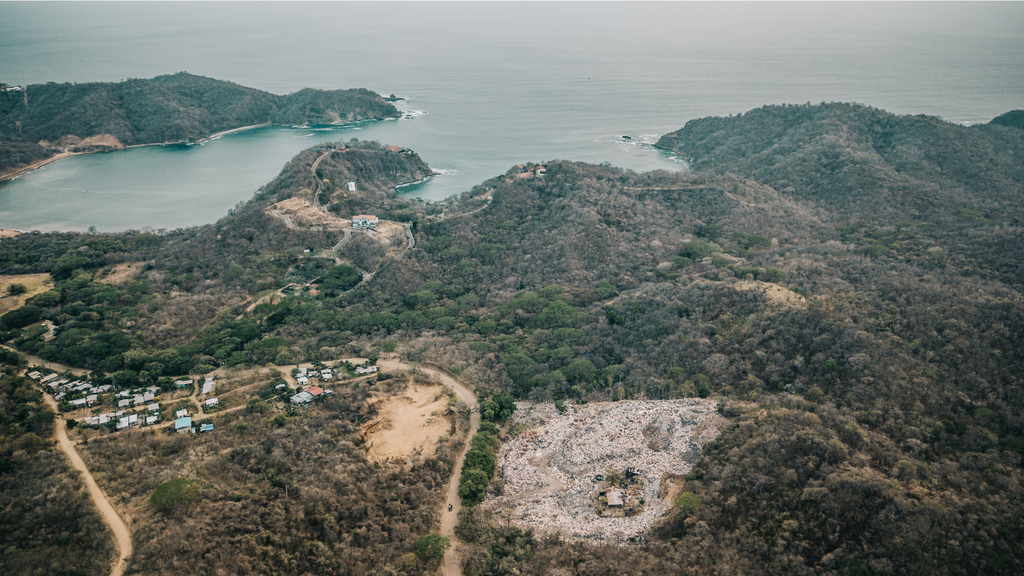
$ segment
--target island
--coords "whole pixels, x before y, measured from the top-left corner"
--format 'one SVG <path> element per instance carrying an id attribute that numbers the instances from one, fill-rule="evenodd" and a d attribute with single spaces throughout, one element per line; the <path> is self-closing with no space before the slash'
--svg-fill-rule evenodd
<path id="1" fill-rule="evenodd" d="M 287 95 L 278 95 L 228 82 L 181 72 L 148 79 L 129 79 L 121 82 L 69 83 L 51 83 L 21 87 L 4 87 L 0 92 L 0 180 L 9 179 L 50 161 L 73 154 L 112 150 L 139 145 L 193 142 L 245 127 L 268 125 L 333 124 L 400 117 L 400 113 L 387 98 L 366 89 L 338 90 L 303 89 Z"/>

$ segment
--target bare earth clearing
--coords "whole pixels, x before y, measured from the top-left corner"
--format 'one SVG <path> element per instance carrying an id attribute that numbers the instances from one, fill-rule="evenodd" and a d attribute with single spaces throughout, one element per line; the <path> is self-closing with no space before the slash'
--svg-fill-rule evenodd
<path id="1" fill-rule="evenodd" d="M 117 265 L 109 268 L 97 275 L 97 281 L 105 284 L 118 285 L 126 283 L 138 279 L 141 274 L 145 263 L 141 262 L 133 262 Z"/>
<path id="2" fill-rule="evenodd" d="M 0 276 L 0 314 L 19 308 L 24 305 L 25 301 L 31 297 L 53 288 L 53 283 L 48 273 L 41 274 L 9 275 Z M 20 284 L 26 287 L 27 293 L 15 296 L 8 295 L 8 287 L 13 284 Z"/>
<path id="3" fill-rule="evenodd" d="M 448 408 L 448 397 L 443 386 L 415 384 L 410 381 L 410 386 L 401 395 L 375 399 L 371 409 L 377 412 L 377 416 L 363 427 L 370 459 L 378 462 L 390 460 L 405 460 L 414 453 L 430 455 L 434 453 L 440 437 L 450 435 L 451 419 Z"/>
<path id="4" fill-rule="evenodd" d="M 561 533 L 563 537 L 607 544 L 619 544 L 644 533 L 668 511 L 671 477 L 688 473 L 702 446 L 717 437 L 722 419 L 717 413 L 714 402 L 698 398 L 666 401 L 627 401 L 570 406 L 565 414 L 559 414 L 553 405 L 520 403 L 509 429 L 522 422 L 531 427 L 502 446 L 498 463 L 498 475 L 505 480 L 500 497 L 488 497 L 485 503 L 500 514 L 503 509 L 511 521 L 544 534 Z M 625 507 L 638 506 L 642 511 L 634 516 L 618 517 L 599 517 L 595 508 L 596 484 L 593 479 L 610 467 L 623 471 L 632 467 L 639 471 L 644 503 L 626 498 Z"/>
<path id="5" fill-rule="evenodd" d="M 782 286 L 773 283 L 754 281 L 741 281 L 734 284 L 734 288 L 741 290 L 756 291 L 762 292 L 769 302 L 787 307 L 802 307 L 806 306 L 806 299 L 802 296 Z"/>
<path id="6" fill-rule="evenodd" d="M 332 228 L 348 228 L 351 224 L 350 220 L 335 217 L 315 207 L 308 199 L 299 197 L 292 197 L 277 203 L 267 208 L 266 212 L 272 214 L 277 211 L 284 215 L 289 216 L 292 223 L 297 226 L 304 227 L 318 227 L 326 225 Z"/>

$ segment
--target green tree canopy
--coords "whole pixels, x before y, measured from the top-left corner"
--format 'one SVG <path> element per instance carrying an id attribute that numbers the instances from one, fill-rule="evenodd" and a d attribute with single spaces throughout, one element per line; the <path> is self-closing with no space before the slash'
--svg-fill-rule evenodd
<path id="1" fill-rule="evenodd" d="M 185 477 L 179 477 L 160 484 L 154 491 L 150 499 L 150 503 L 157 512 L 170 512 L 185 506 L 191 502 L 198 492 L 199 482 L 193 479 Z"/>
<path id="2" fill-rule="evenodd" d="M 421 560 L 426 561 L 438 560 L 442 559 L 446 551 L 451 546 L 449 538 L 430 533 L 421 537 L 417 543 L 416 550 L 416 554 Z"/>

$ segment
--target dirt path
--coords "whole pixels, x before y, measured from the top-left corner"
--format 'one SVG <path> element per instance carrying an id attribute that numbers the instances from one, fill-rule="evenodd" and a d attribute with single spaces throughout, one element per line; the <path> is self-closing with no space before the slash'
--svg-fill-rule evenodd
<path id="1" fill-rule="evenodd" d="M 443 371 L 421 365 L 412 365 L 393 360 L 379 360 L 377 364 L 382 367 L 403 370 L 417 368 L 428 375 L 436 377 L 446 386 L 450 387 L 464 401 L 471 411 L 469 436 L 456 461 L 448 487 L 446 498 L 441 507 L 441 535 L 450 539 L 453 546 L 446 551 L 442 566 L 442 575 L 447 576 L 462 576 L 463 572 L 459 559 L 458 542 L 454 533 L 454 529 L 458 521 L 458 515 L 461 509 L 461 501 L 458 495 L 458 482 L 465 457 L 469 449 L 469 441 L 476 433 L 481 421 L 477 397 L 463 384 Z M 452 511 L 448 511 L 448 505 L 452 505 Z"/>
<path id="2" fill-rule="evenodd" d="M 127 568 L 127 561 L 131 556 L 133 552 L 130 534 L 128 529 L 96 482 L 83 461 L 68 438 L 66 431 L 66 424 L 63 418 L 59 417 L 55 420 L 55 428 L 61 449 L 68 457 L 74 468 L 80 471 L 91 496 L 103 519 L 114 533 L 118 549 L 118 556 L 110 572 L 110 576 L 122 576 Z M 55 399 L 48 394 L 44 394 L 44 398 L 47 404 L 59 415 L 58 405 Z"/>
<path id="3" fill-rule="evenodd" d="M 0 345 L 9 350 L 17 352 L 26 358 L 29 366 L 41 366 L 59 373 L 70 372 L 77 376 L 82 376 L 90 373 L 90 370 L 81 368 L 74 368 L 61 364 L 45 360 L 37 356 L 27 354 L 7 345 Z"/>

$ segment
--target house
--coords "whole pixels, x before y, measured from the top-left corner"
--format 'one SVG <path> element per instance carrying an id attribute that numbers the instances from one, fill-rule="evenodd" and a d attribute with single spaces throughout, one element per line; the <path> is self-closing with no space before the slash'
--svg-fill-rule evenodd
<path id="1" fill-rule="evenodd" d="M 298 368 L 298 375 L 303 377 L 307 375 L 307 369 L 305 368 Z"/>
<path id="2" fill-rule="evenodd" d="M 356 190 L 356 183 L 354 182 L 348 182 L 348 191 L 351 192 L 355 192 Z"/>
<path id="3" fill-rule="evenodd" d="M 59 378 L 60 377 L 56 374 L 49 374 L 49 375 L 42 377 L 40 381 L 42 384 L 46 384 L 50 382 Z"/>
<path id="4" fill-rule="evenodd" d="M 125 408 L 130 407 L 131 403 L 132 402 L 128 399 L 123 399 L 118 401 L 118 408 Z"/>
<path id="5" fill-rule="evenodd" d="M 126 428 L 132 425 L 137 425 L 138 421 L 138 416 L 133 414 L 128 416 L 122 417 L 119 420 L 116 427 L 119 430 Z"/>
<path id="6" fill-rule="evenodd" d="M 111 418 L 112 414 L 102 414 L 98 416 L 86 416 L 84 420 L 85 420 L 86 424 L 92 426 L 97 426 L 105 424 L 109 422 Z"/>
<path id="7" fill-rule="evenodd" d="M 321 395 L 325 391 L 321 388 L 316 386 L 312 386 L 305 391 L 314 397 Z"/>
<path id="8" fill-rule="evenodd" d="M 352 220 L 352 227 L 358 229 L 363 229 L 374 228 L 379 224 L 379 219 L 374 215 L 355 215 Z"/>
<path id="9" fill-rule="evenodd" d="M 186 408 L 183 408 L 175 412 L 175 418 L 178 419 L 183 418 L 188 416 L 188 412 Z"/>
<path id="10" fill-rule="evenodd" d="M 78 407 L 81 406 L 85 406 L 87 402 L 88 401 L 84 398 L 79 398 L 81 399 L 72 400 L 68 403 L 72 406 Z"/>
<path id="11" fill-rule="evenodd" d="M 378 367 L 374 366 L 367 366 L 365 367 L 359 367 L 355 370 L 357 375 L 361 375 L 370 374 L 378 372 Z"/>
<path id="12" fill-rule="evenodd" d="M 307 377 L 305 376 L 299 376 L 296 378 L 296 382 L 300 385 L 305 385 L 309 382 Z"/>
<path id="13" fill-rule="evenodd" d="M 217 398 L 211 398 L 207 400 L 206 400 L 205 404 L 208 408 L 212 407 L 216 407 L 219 406 L 219 399 Z"/>
<path id="14" fill-rule="evenodd" d="M 150 402 L 154 400 L 155 400 L 155 393 L 151 391 L 150 392 L 146 392 L 143 396 L 143 402 Z"/>
<path id="15" fill-rule="evenodd" d="M 174 427 L 175 431 L 180 433 L 187 432 L 191 431 L 192 423 L 192 419 L 189 417 L 177 418 L 174 423 Z"/>
<path id="16" fill-rule="evenodd" d="M 153 403 L 148 405 L 148 412 L 158 412 L 159 410 L 159 404 L 157 403 Z"/>
<path id="17" fill-rule="evenodd" d="M 32 371 L 27 374 L 27 376 L 33 380 L 39 380 L 42 376 L 41 372 L 36 371 Z"/>
<path id="18" fill-rule="evenodd" d="M 287 384 L 283 383 L 280 383 L 275 386 L 275 390 L 280 390 L 286 388 L 287 388 Z"/>
<path id="19" fill-rule="evenodd" d="M 214 392 L 215 385 L 212 377 L 208 377 L 204 383 L 201 394 L 208 394 Z"/>
<path id="20" fill-rule="evenodd" d="M 145 422 L 147 426 L 150 425 L 157 423 L 159 419 L 159 416 L 155 415 L 151 415 L 146 417 Z"/>
<path id="21" fill-rule="evenodd" d="M 99 396 L 95 394 L 91 394 L 86 396 L 86 401 L 88 405 L 91 405 L 97 402 Z"/>
<path id="22" fill-rule="evenodd" d="M 135 406 L 138 406 L 143 404 L 146 403 L 146 399 L 145 399 L 144 395 L 138 395 L 134 396 L 132 401 Z"/>
<path id="23" fill-rule="evenodd" d="M 313 397 L 310 393 L 306 392 L 301 392 L 293 396 L 290 399 L 291 402 L 296 405 L 301 405 L 306 404 L 312 401 Z"/>
<path id="24" fill-rule="evenodd" d="M 175 386 L 178 388 L 185 388 L 193 385 L 194 381 L 191 379 L 183 379 L 175 381 Z"/>
<path id="25" fill-rule="evenodd" d="M 202 424 L 200 427 L 200 432 L 203 433 L 207 432 L 215 430 L 214 429 L 214 424 Z"/>
<path id="26" fill-rule="evenodd" d="M 321 373 L 321 379 L 325 382 L 331 380 L 333 376 L 331 371 L 329 370 L 323 370 Z"/>

